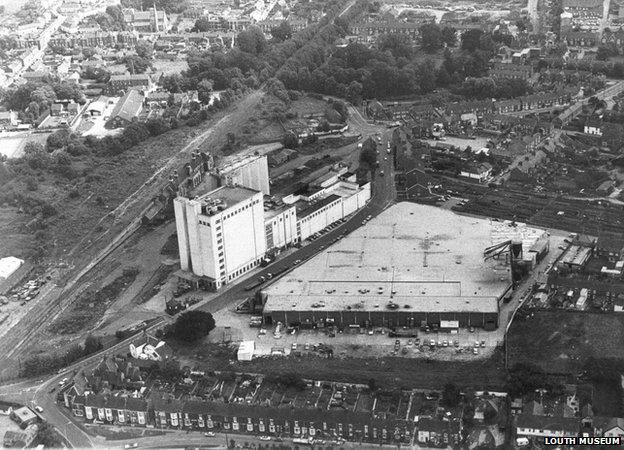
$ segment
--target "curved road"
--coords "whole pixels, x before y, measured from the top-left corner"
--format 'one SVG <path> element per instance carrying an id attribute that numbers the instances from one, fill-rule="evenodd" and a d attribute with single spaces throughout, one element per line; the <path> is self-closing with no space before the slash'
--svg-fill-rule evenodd
<path id="1" fill-rule="evenodd" d="M 244 279 L 239 280 L 236 284 L 230 286 L 219 295 L 193 307 L 214 313 L 220 309 L 233 307 L 250 294 L 244 289 L 251 281 L 270 272 L 275 273 L 285 267 L 292 267 L 296 260 L 304 261 L 328 246 L 343 233 L 348 233 L 358 228 L 366 217 L 378 215 L 395 200 L 393 154 L 388 154 L 387 149 L 392 134 L 392 130 L 382 130 L 381 143 L 377 145 L 379 152 L 379 163 L 378 174 L 373 178 L 371 199 L 367 205 L 351 217 L 348 221 L 314 241 Z M 31 406 L 41 406 L 43 410 L 42 417 L 58 429 L 72 446 L 78 448 L 86 448 L 103 445 L 78 426 L 77 422 L 68 409 L 56 404 L 55 399 L 59 381 L 74 371 L 91 368 L 106 354 L 118 353 L 122 348 L 126 348 L 131 338 L 64 369 L 63 372 L 44 380 L 40 379 L 28 380 L 0 386 L 0 398 L 14 401 Z M 180 444 L 180 437 L 172 438 L 171 443 L 167 439 L 168 434 L 159 438 L 160 446 L 175 446 Z M 365 122 L 359 124 L 362 128 L 363 134 L 372 134 L 381 130 L 379 126 L 371 125 Z M 151 331 L 163 324 L 159 323 L 150 327 Z"/>

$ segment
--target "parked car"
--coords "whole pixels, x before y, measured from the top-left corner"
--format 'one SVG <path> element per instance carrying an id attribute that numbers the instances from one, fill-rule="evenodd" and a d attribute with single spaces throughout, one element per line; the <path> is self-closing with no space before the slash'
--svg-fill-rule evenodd
<path id="1" fill-rule="evenodd" d="M 213 432 L 206 432 L 205 431 L 204 436 L 209 437 L 214 437 L 217 435 Z"/>

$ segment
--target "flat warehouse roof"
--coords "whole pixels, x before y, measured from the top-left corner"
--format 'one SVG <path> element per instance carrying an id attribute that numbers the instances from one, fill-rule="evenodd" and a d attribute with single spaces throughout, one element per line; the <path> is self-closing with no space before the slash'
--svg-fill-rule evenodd
<path id="1" fill-rule="evenodd" d="M 398 306 L 394 309 L 388 308 L 389 301 L 388 297 L 376 296 L 376 292 L 369 296 L 359 295 L 350 296 L 334 295 L 314 295 L 310 296 L 278 295 L 270 296 L 263 313 L 269 313 L 275 311 L 291 311 L 295 312 L 312 311 L 321 315 L 326 312 L 338 311 L 365 312 L 384 312 L 391 313 L 398 312 L 407 313 L 411 312 L 444 313 L 498 313 L 498 297 L 429 297 L 425 296 L 407 297 L 399 297 L 395 296 L 390 300 Z"/>
<path id="2" fill-rule="evenodd" d="M 500 243 L 519 233 L 526 246 L 543 234 L 543 230 L 516 224 L 504 223 L 459 215 L 445 209 L 405 202 L 395 205 L 283 277 L 265 290 L 268 295 L 265 311 L 292 310 L 322 310 L 410 311 L 498 312 L 497 301 L 505 292 L 511 283 L 510 266 L 505 256 L 484 261 L 483 252 L 489 246 Z M 392 310 L 386 308 L 391 301 L 400 308 Z"/>
<path id="3" fill-rule="evenodd" d="M 198 198 L 199 201 L 203 201 L 208 199 L 215 200 L 222 200 L 228 203 L 228 206 L 232 206 L 236 204 L 252 197 L 258 193 L 257 191 L 240 186 L 223 186 L 207 193 Z"/>

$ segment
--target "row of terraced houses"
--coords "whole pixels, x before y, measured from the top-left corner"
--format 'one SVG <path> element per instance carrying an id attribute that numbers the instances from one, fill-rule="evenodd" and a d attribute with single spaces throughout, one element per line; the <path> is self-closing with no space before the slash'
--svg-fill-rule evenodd
<path id="1" fill-rule="evenodd" d="M 94 423 L 151 427 L 165 429 L 198 430 L 293 437 L 340 438 L 351 441 L 360 441 L 376 443 L 409 443 L 414 439 L 419 442 L 440 445 L 457 445 L 460 439 L 461 423 L 459 419 L 446 420 L 429 417 L 416 422 L 389 415 L 367 412 L 357 412 L 345 409 L 329 410 L 309 408 L 288 408 L 197 400 L 183 401 L 156 394 L 147 399 L 96 394 L 86 394 L 72 398 L 68 405 L 75 416 L 83 418 L 87 423 Z"/>

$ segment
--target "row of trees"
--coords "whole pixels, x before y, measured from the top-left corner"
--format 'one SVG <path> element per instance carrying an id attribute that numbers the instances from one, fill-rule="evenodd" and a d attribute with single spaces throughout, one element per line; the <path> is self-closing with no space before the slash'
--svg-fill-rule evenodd
<path id="1" fill-rule="evenodd" d="M 81 358 L 101 350 L 103 347 L 101 340 L 98 338 L 90 335 L 85 340 L 83 345 L 76 344 L 71 347 L 63 354 L 56 354 L 48 353 L 31 356 L 22 363 L 22 376 L 26 377 L 30 377 L 53 372 L 61 368 L 71 364 Z"/>
<path id="2" fill-rule="evenodd" d="M 38 83 L 29 82 L 4 92 L 3 91 L 2 102 L 10 109 L 15 110 L 21 113 L 23 118 L 33 122 L 56 100 L 72 100 L 79 103 L 85 103 L 85 98 L 82 89 L 78 84 L 71 82 L 61 82 L 51 79 L 46 82 Z"/>
<path id="3" fill-rule="evenodd" d="M 482 77 L 488 69 L 489 60 L 495 49 L 490 37 L 479 30 L 470 30 L 462 35 L 462 51 L 451 52 L 448 48 L 444 53 L 444 60 L 438 69 L 434 62 L 414 55 L 413 48 L 406 38 L 393 35 L 380 37 L 381 49 L 370 49 L 361 44 L 353 43 L 343 48 L 336 49 L 331 56 L 327 57 L 323 45 L 310 45 L 305 55 L 297 60 L 297 64 L 286 63 L 276 74 L 288 89 L 294 89 L 324 93 L 344 97 L 354 102 L 361 98 L 382 98 L 392 96 L 422 94 L 431 92 L 438 87 L 443 87 L 461 84 L 468 77 Z M 512 90 L 504 88 L 503 91 L 507 96 Z M 334 32 L 339 34 L 341 30 L 335 28 Z"/>

